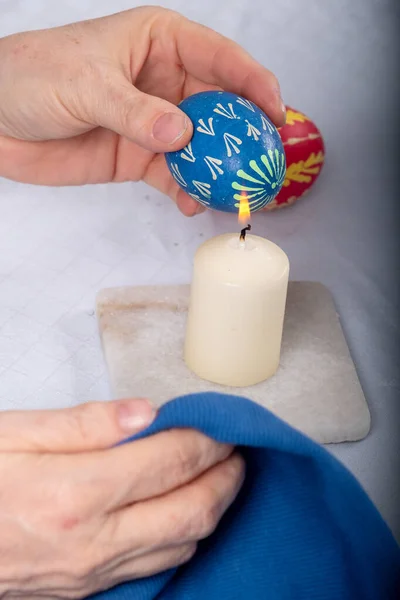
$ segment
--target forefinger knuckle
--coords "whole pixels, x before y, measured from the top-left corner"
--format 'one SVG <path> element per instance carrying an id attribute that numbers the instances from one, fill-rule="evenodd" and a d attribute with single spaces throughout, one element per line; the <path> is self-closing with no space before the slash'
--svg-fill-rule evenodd
<path id="1" fill-rule="evenodd" d="M 198 432 L 190 430 L 185 430 L 176 441 L 175 464 L 175 472 L 179 479 L 185 478 L 186 479 L 192 475 L 196 476 L 228 457 L 232 450 L 230 446 L 217 443 L 217 442 Z"/>
<path id="2" fill-rule="evenodd" d="M 221 504 L 220 499 L 216 491 L 211 488 L 203 488 L 202 492 L 198 494 L 198 497 L 194 514 L 189 527 L 189 533 L 190 539 L 200 540 L 209 536 L 215 531 L 221 515 Z"/>
<path id="3" fill-rule="evenodd" d="M 200 446 L 199 441 L 196 435 L 190 436 L 185 431 L 178 441 L 177 441 L 175 449 L 175 464 L 173 468 L 175 475 L 178 480 L 182 480 L 192 473 L 197 471 L 201 464 L 203 458 Z"/>
<path id="4" fill-rule="evenodd" d="M 178 565 L 182 565 L 186 563 L 191 560 L 195 554 L 197 549 L 197 544 L 194 542 L 187 544 L 181 548 L 176 564 Z"/>

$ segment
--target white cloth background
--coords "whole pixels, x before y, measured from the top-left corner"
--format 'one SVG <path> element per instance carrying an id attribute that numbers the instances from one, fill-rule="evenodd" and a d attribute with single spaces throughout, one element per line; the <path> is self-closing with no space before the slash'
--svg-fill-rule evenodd
<path id="1" fill-rule="evenodd" d="M 394 164 L 396 104 L 395 34 L 400 22 L 400 4 L 392 0 L 196 0 L 173 0 L 159 4 L 175 9 L 234 38 L 279 76 L 285 101 L 312 117 L 324 133 L 328 155 L 323 175 L 311 195 L 293 208 L 254 218 L 254 231 L 279 243 L 290 256 L 293 279 L 319 280 L 332 289 L 372 415 L 372 430 L 367 440 L 330 448 L 354 472 L 396 534 L 400 536 L 399 475 L 400 471 L 398 347 L 399 335 L 396 304 L 399 299 L 394 258 L 398 245 Z M 108 398 L 108 390 L 98 342 L 93 310 L 96 291 L 105 286 L 141 283 L 182 283 L 190 281 L 192 255 L 203 238 L 237 228 L 234 217 L 210 213 L 189 221 L 180 216 L 169 200 L 139 183 L 71 189 L 50 189 L 20 185 L 0 179 L 0 407 L 4 409 L 66 406 L 93 398 Z M 0 35 L 95 17 L 134 6 L 136 2 L 125 0 L 0 0 Z"/>

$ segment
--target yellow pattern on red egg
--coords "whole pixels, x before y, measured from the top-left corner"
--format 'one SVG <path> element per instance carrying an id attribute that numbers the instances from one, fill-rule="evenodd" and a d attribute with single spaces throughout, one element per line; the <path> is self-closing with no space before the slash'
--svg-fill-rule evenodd
<path id="1" fill-rule="evenodd" d="M 324 161 L 324 154 L 320 151 L 318 154 L 312 153 L 305 161 L 301 161 L 288 165 L 283 186 L 287 187 L 294 181 L 301 183 L 307 183 L 311 182 L 313 176 L 317 175 L 319 173 Z"/>
<path id="2" fill-rule="evenodd" d="M 303 123 L 312 120 L 302 113 L 298 111 L 294 111 L 293 109 L 287 109 L 286 118 L 286 125 L 293 125 L 297 122 Z"/>

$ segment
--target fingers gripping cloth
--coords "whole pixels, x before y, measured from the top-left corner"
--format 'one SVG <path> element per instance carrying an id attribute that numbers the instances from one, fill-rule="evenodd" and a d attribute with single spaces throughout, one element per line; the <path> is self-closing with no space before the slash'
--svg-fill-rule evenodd
<path id="1" fill-rule="evenodd" d="M 203 393 L 177 398 L 162 407 L 156 420 L 147 430 L 129 441 L 175 427 L 194 428 L 220 442 L 238 446 L 246 461 L 246 478 L 241 492 L 212 535 L 201 543 L 194 558 L 184 566 L 155 576 L 122 584 L 110 590 L 91 596 L 91 600 L 337 600 L 389 600 L 400 597 L 400 550 L 389 529 L 364 491 L 348 470 L 323 448 L 289 426 L 262 407 L 242 398 L 213 393 Z"/>

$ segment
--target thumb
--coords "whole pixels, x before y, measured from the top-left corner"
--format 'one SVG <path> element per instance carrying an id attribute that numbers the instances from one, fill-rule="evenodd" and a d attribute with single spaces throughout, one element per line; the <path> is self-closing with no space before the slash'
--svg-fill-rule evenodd
<path id="1" fill-rule="evenodd" d="M 129 139 L 140 146 L 152 152 L 158 153 L 178 150 L 186 145 L 192 137 L 193 127 L 189 118 L 175 105 L 158 97 L 143 93 L 125 80 L 117 81 L 106 87 L 95 98 L 89 93 L 84 100 L 86 105 L 85 110 L 93 124 L 109 129 Z"/>
<path id="2" fill-rule="evenodd" d="M 155 417 L 155 411 L 148 401 L 141 399 L 131 399 L 108 402 L 93 402 L 66 409 L 29 411 L 13 411 L 0 413 L 0 452 L 38 452 L 71 453 L 105 449 L 142 430 L 149 426 Z"/>

